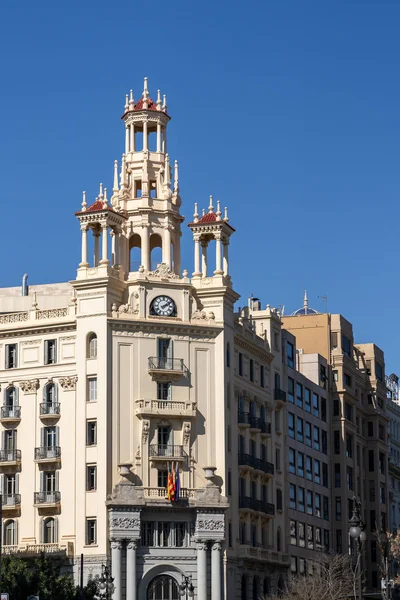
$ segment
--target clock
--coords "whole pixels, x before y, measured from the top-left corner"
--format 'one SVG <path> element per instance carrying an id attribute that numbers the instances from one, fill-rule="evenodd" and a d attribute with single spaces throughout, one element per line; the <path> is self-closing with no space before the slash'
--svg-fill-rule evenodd
<path id="1" fill-rule="evenodd" d="M 152 302 L 150 308 L 150 315 L 162 316 L 167 317 L 176 316 L 177 312 L 176 305 L 174 301 L 168 296 L 163 295 L 161 296 L 157 296 Z"/>

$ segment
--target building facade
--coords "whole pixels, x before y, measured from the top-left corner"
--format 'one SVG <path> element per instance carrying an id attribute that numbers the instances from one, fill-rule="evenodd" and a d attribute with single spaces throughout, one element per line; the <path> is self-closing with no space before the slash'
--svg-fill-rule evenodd
<path id="1" fill-rule="evenodd" d="M 387 414 L 389 421 L 389 475 L 388 479 L 389 509 L 389 530 L 392 531 L 398 530 L 400 526 L 400 415 L 399 392 L 399 383 L 397 375 L 393 374 L 386 377 L 387 395 Z"/>
<path id="2" fill-rule="evenodd" d="M 110 556 L 117 600 L 158 600 L 178 597 L 179 585 L 193 585 L 195 599 L 253 598 L 282 586 L 291 561 L 287 551 L 283 390 L 277 394 L 275 376 L 281 369 L 279 313 L 269 309 L 265 333 L 258 333 L 248 314 L 232 308 L 238 298 L 229 275 L 229 242 L 234 231 L 224 210 L 210 200 L 208 208 L 199 215 L 197 205 L 190 226 L 194 242 L 194 269 L 192 275 L 181 268 L 180 242 L 182 221 L 177 161 L 171 168 L 167 147 L 168 112 L 165 98 L 150 99 L 146 79 L 140 100 L 128 94 L 124 108 L 125 150 L 120 163 L 115 162 L 112 194 L 100 185 L 99 195 L 91 204 L 84 193 L 81 209 L 76 213 L 82 233 L 81 258 L 75 281 L 28 288 L 25 277 L 22 291 L 14 288 L 0 289 L 0 383 L 2 392 L 0 469 L 2 473 L 4 551 L 10 553 L 60 552 L 70 557 L 79 581 L 79 555 L 84 553 L 84 580 L 97 574 Z M 180 488 L 175 499 L 168 498 L 169 478 L 174 472 Z M 215 254 L 215 271 L 209 271 L 210 252 Z"/>

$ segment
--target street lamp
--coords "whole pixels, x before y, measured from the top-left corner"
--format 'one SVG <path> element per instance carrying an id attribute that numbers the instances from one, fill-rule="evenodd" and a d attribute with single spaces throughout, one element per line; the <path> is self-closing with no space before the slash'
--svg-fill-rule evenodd
<path id="1" fill-rule="evenodd" d="M 193 598 L 194 596 L 194 587 L 192 583 L 192 579 L 191 576 L 183 576 L 181 585 L 179 587 L 179 592 L 181 597 L 183 597 L 186 593 L 186 600 L 188 600 L 188 598 Z"/>
<path id="2" fill-rule="evenodd" d="M 115 578 L 111 577 L 110 568 L 106 565 L 102 564 L 102 571 L 101 575 L 99 579 L 99 594 L 101 599 L 107 600 L 111 600 L 115 587 L 113 583 L 114 579 Z"/>
<path id="3" fill-rule="evenodd" d="M 349 521 L 349 536 L 357 541 L 357 560 L 355 570 L 355 575 L 359 580 L 359 594 L 360 600 L 362 600 L 362 580 L 361 561 L 363 550 L 365 540 L 366 542 L 367 536 L 365 530 L 365 525 L 361 513 L 361 503 L 354 495 L 353 500 L 353 508 L 352 515 Z"/>

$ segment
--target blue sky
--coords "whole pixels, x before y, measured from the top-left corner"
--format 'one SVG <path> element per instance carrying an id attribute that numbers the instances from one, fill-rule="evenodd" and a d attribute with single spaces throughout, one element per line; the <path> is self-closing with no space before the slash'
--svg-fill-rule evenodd
<path id="1" fill-rule="evenodd" d="M 398 253 L 400 126 L 399 34 L 400 4 L 396 1 L 361 1 L 255 0 L 250 3 L 206 0 L 196 3 L 184 0 L 142 2 L 129 0 L 70 0 L 66 2 L 20 0 L 0 3 L 1 36 L 0 153 L 3 219 L 0 249 L 3 259 L 0 286 L 18 285 L 25 271 L 31 284 L 72 279 L 80 256 L 80 231 L 73 213 L 79 209 L 82 189 L 94 200 L 100 180 L 111 189 L 113 160 L 123 152 L 124 132 L 120 118 L 126 92 L 132 87 L 137 98 L 147 75 L 152 96 L 159 87 L 167 96 L 172 121 L 169 128 L 169 153 L 180 162 L 180 185 L 186 222 L 192 217 L 194 201 L 206 207 L 210 193 L 230 210 L 230 223 L 237 229 L 231 243 L 231 273 L 243 305 L 250 293 L 275 306 L 284 304 L 288 313 L 300 306 L 304 287 L 308 289 L 310 304 L 323 311 L 325 305 L 318 296 L 328 295 L 328 308 L 353 322 L 357 342 L 373 341 L 385 350 L 388 372 L 399 371 Z M 183 267 L 193 270 L 191 234 L 184 226 Z"/>

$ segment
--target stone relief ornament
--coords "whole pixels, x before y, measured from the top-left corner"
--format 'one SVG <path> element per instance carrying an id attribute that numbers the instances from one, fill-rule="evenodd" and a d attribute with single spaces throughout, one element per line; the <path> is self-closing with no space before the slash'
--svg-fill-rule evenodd
<path id="1" fill-rule="evenodd" d="M 125 313 L 132 314 L 133 312 L 133 310 L 130 304 L 121 304 L 118 309 L 118 312 L 121 313 Z"/>
<path id="2" fill-rule="evenodd" d="M 117 516 L 119 517 L 111 517 L 110 522 L 110 529 L 119 529 L 128 530 L 135 529 L 140 527 L 140 519 L 135 518 L 131 517 L 123 517 Z"/>
<path id="3" fill-rule="evenodd" d="M 63 389 L 67 390 L 65 391 L 71 390 L 75 390 L 76 388 L 76 384 L 78 377 L 76 376 L 66 376 L 68 377 L 63 377 L 59 378 L 59 382 Z"/>
<path id="4" fill-rule="evenodd" d="M 22 391 L 27 394 L 35 393 L 39 387 L 39 380 L 37 379 L 31 379 L 33 380 L 28 380 L 19 382 L 19 386 Z"/>
<path id="5" fill-rule="evenodd" d="M 160 263 L 154 271 L 149 272 L 149 277 L 154 277 L 162 279 L 179 279 L 179 275 L 176 274 L 172 271 L 171 270 L 166 263 Z"/>
<path id="6" fill-rule="evenodd" d="M 215 316 L 214 312 L 210 311 L 208 314 L 204 311 L 200 310 L 197 310 L 193 312 L 192 316 L 192 320 L 215 320 Z"/>
<path id="7" fill-rule="evenodd" d="M 199 520 L 198 523 L 198 528 L 203 530 L 210 531 L 224 531 L 224 521 L 222 520 L 218 520 L 218 521 L 211 519 L 208 519 L 204 520 Z"/>
<path id="8" fill-rule="evenodd" d="M 184 445 L 187 445 L 188 444 L 190 440 L 191 430 L 191 426 L 190 422 L 185 422 L 183 426 L 183 441 Z"/>
<path id="9" fill-rule="evenodd" d="M 150 423 L 148 420 L 143 420 L 142 429 L 142 437 L 143 443 L 147 443 L 148 435 L 149 435 Z"/>

